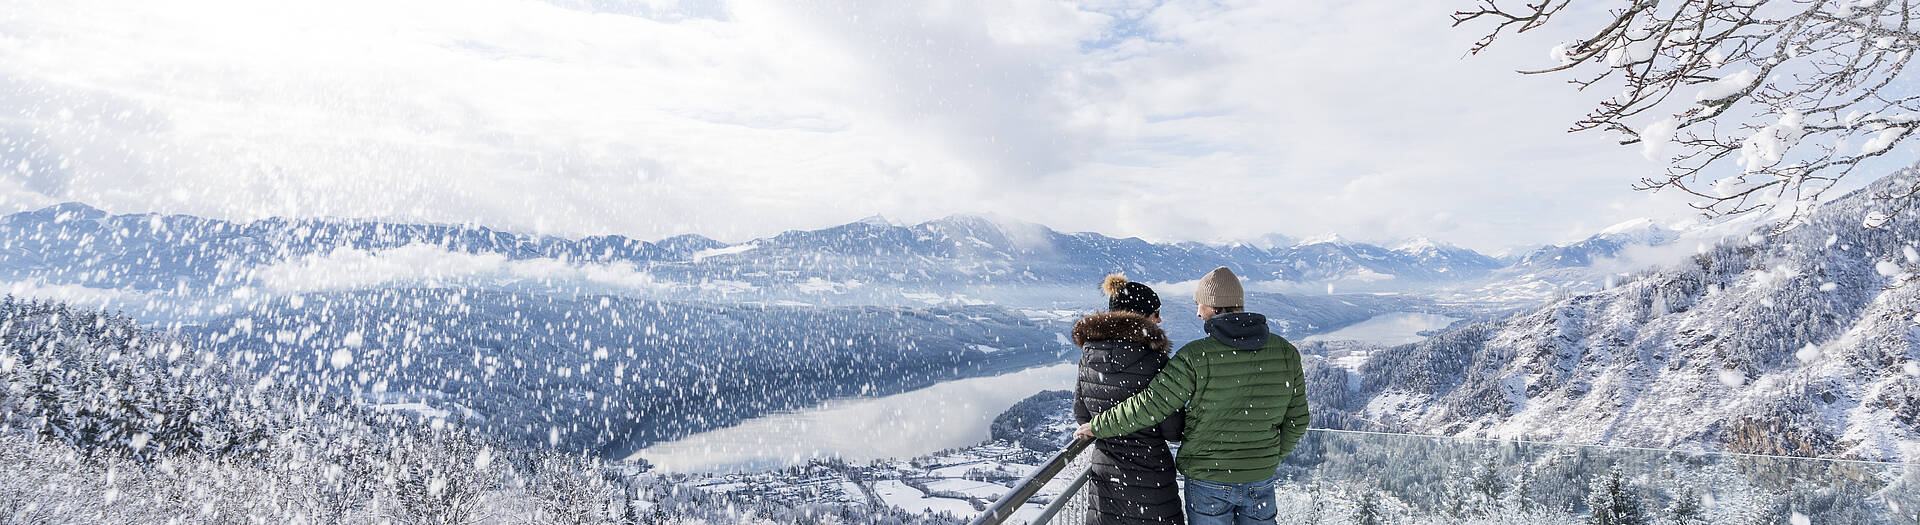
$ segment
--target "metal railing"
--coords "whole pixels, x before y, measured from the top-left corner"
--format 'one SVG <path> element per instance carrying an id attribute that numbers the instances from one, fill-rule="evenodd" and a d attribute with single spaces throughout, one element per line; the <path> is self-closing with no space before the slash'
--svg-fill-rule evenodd
<path id="1" fill-rule="evenodd" d="M 1051 502 L 1032 523 L 1036 525 L 1046 523 L 1061 512 L 1080 491 L 1087 479 L 1089 471 L 1082 462 L 1076 461 L 1093 440 L 1084 438 L 1077 438 L 1023 479 L 1014 489 L 1003 496 L 972 521 L 970 525 L 999 525 L 1004 523 L 1060 473 L 1076 466 L 1078 471 L 1069 487 Z"/>
<path id="2" fill-rule="evenodd" d="M 1074 478 L 1072 482 L 1029 523 L 1029 525 L 1041 525 L 1050 523 L 1056 515 L 1082 519 L 1070 519 L 1063 523 L 1084 522 L 1084 516 L 1088 509 L 1088 493 L 1084 488 L 1091 474 L 1091 469 L 1086 465 L 1076 465 L 1079 475 Z"/>
<path id="3" fill-rule="evenodd" d="M 1341 521 L 1364 515 L 1385 522 L 1431 520 L 1577 523 L 1586 520 L 1594 498 L 1611 498 L 1609 484 L 1620 487 L 1622 496 L 1661 516 L 1692 522 L 1798 522 L 1803 515 L 1822 523 L 1920 524 L 1920 464 L 1828 459 L 1511 440 L 1310 429 L 1280 466 L 1276 498 L 1281 506 L 1300 509 L 1302 520 Z M 971 523 L 978 525 L 1072 523 L 1084 521 L 1091 497 L 1089 441 L 1076 441 L 1030 473 Z"/>

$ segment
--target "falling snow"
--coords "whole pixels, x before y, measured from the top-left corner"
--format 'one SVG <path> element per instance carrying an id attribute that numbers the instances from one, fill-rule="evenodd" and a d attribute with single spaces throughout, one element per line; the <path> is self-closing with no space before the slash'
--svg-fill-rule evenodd
<path id="1" fill-rule="evenodd" d="M 1742 372 L 1735 370 L 1722 370 L 1715 374 L 1720 383 L 1729 388 L 1737 388 L 1745 384 L 1747 380 L 1746 375 Z"/>
<path id="2" fill-rule="evenodd" d="M 1794 354 L 1802 363 L 1811 363 L 1819 359 L 1822 354 L 1819 348 L 1813 344 L 1810 343 Z"/>
<path id="3" fill-rule="evenodd" d="M 352 365 L 354 361 L 354 356 L 352 351 L 347 348 L 340 348 L 333 351 L 330 358 L 330 365 L 335 369 L 345 369 Z"/>

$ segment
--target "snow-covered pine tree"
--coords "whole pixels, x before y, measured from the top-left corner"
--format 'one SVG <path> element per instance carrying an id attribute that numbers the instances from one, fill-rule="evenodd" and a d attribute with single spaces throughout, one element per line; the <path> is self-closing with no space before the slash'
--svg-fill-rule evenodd
<path id="1" fill-rule="evenodd" d="M 1586 502 L 1589 508 L 1589 523 L 1593 525 L 1647 525 L 1651 523 L 1650 517 L 1646 514 L 1642 500 L 1632 489 L 1618 465 L 1593 478 Z"/>
<path id="2" fill-rule="evenodd" d="M 539 503 L 539 517 L 546 523 L 570 525 L 581 525 L 607 522 L 614 513 L 617 501 L 626 491 L 604 475 L 597 459 L 577 454 L 561 452 L 544 452 L 537 455 L 536 471 L 532 473 L 527 487 Z"/>
<path id="3" fill-rule="evenodd" d="M 1472 483 L 1471 487 L 1478 507 L 1484 513 L 1494 508 L 1497 502 L 1501 499 L 1501 495 L 1508 490 L 1508 484 L 1500 468 L 1500 459 L 1496 451 L 1490 450 L 1483 454 L 1480 463 L 1476 465 L 1472 473 Z"/>
<path id="4" fill-rule="evenodd" d="M 1355 504 L 1351 520 L 1355 525 L 1381 525 L 1385 523 L 1385 517 L 1377 496 L 1377 491 L 1371 490 L 1363 490 Z"/>
<path id="5" fill-rule="evenodd" d="M 1674 495 L 1674 499 L 1666 508 L 1666 523 L 1677 525 L 1694 525 L 1706 523 L 1701 504 L 1701 497 L 1692 486 L 1686 486 Z"/>

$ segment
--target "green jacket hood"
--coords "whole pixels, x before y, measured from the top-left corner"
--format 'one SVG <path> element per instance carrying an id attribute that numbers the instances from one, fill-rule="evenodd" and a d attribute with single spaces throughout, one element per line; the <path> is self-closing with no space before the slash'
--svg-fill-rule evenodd
<path id="1" fill-rule="evenodd" d="M 1204 324 L 1205 331 L 1211 338 L 1236 350 L 1249 351 L 1259 350 L 1265 346 L 1270 335 L 1266 316 L 1261 314 L 1248 312 L 1237 312 L 1217 315 L 1207 320 Z"/>

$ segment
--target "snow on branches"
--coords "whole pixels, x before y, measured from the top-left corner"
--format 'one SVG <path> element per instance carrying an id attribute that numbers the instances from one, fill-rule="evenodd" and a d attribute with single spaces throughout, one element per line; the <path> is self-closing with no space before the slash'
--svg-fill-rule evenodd
<path id="1" fill-rule="evenodd" d="M 1568 10 L 1577 0 L 1541 0 L 1512 9 L 1493 0 L 1481 0 L 1475 9 L 1453 13 L 1454 24 L 1493 23 L 1493 28 L 1470 48 L 1476 55 L 1504 34 L 1525 32 L 1545 26 L 1559 14 L 1601 13 L 1579 39 L 1554 46 L 1551 66 L 1524 74 L 1570 73 L 1578 89 L 1618 86 L 1622 91 L 1600 102 L 1569 131 L 1604 130 L 1618 134 L 1622 145 L 1640 144 L 1648 158 L 1669 163 L 1664 175 L 1644 178 L 1634 187 L 1645 190 L 1676 189 L 1696 197 L 1693 205 L 1711 218 L 1763 209 L 1778 213 L 1782 230 L 1800 224 L 1824 192 L 1869 159 L 1890 153 L 1920 125 L 1920 89 L 1905 72 L 1920 36 L 1913 24 L 1920 8 L 1910 0 L 1606 0 L 1616 6 L 1606 11 L 1579 11 L 1602 0 L 1580 0 L 1579 8 Z M 1918 183 L 1886 197 L 1908 197 L 1920 192 Z"/>

